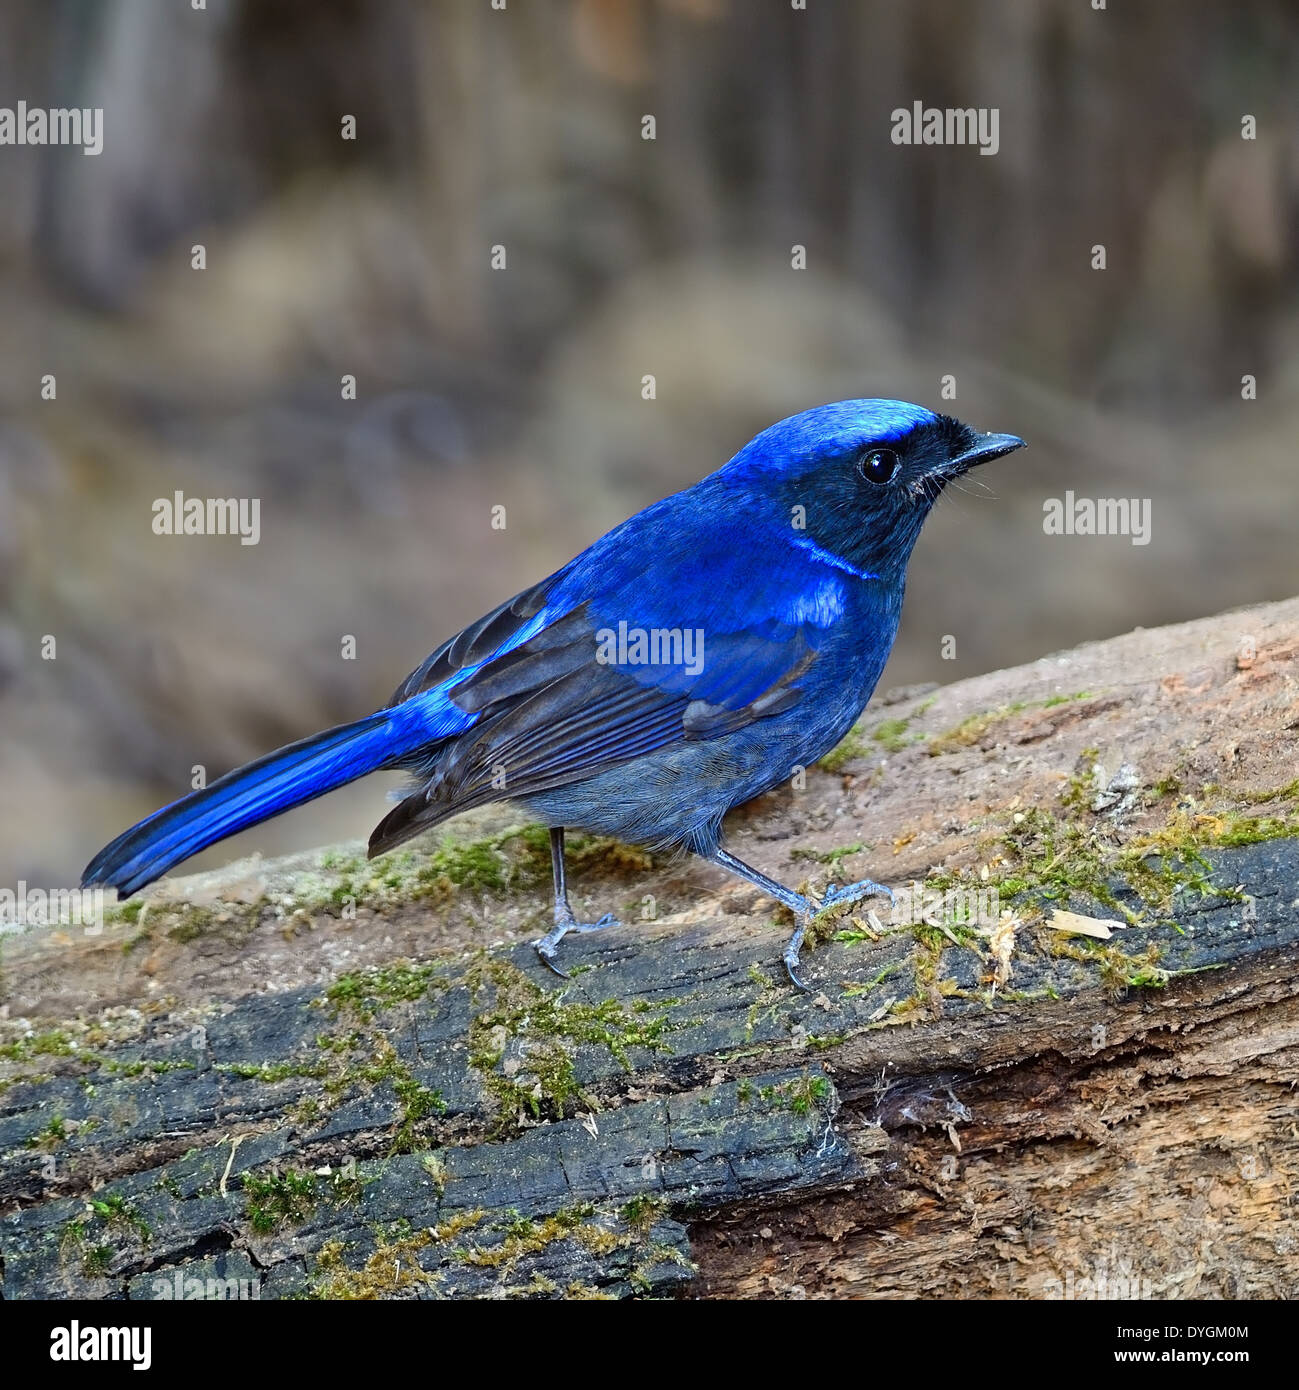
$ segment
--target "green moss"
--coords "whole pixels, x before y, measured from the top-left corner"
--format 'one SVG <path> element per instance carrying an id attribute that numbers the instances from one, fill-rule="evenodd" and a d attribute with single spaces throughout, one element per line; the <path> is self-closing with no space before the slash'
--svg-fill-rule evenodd
<path id="1" fill-rule="evenodd" d="M 473 892 L 502 892 L 514 881 L 522 883 L 537 882 L 540 872 L 538 848 L 527 830 L 459 845 L 448 837 L 417 875 L 417 880 L 442 887 L 448 885 Z M 523 850 L 514 862 L 504 851 L 504 846 L 516 842 Z"/>
<path id="2" fill-rule="evenodd" d="M 1220 846 L 1239 847 L 1299 835 L 1299 817 L 1251 817 L 1237 815 L 1229 818 L 1218 833 L 1205 842 Z"/>
<path id="3" fill-rule="evenodd" d="M 442 972 L 436 964 L 414 964 L 408 961 L 399 961 L 390 964 L 339 976 L 326 992 L 325 999 L 337 1014 L 347 1011 L 368 1023 L 378 1013 L 399 1003 L 407 1003 L 423 998 Z"/>
<path id="4" fill-rule="evenodd" d="M 619 1210 L 620 1219 L 629 1227 L 645 1236 L 666 1205 L 661 1198 L 648 1194 L 637 1194 Z"/>
<path id="5" fill-rule="evenodd" d="M 832 751 L 820 759 L 819 766 L 828 773 L 836 773 L 849 763 L 863 757 L 870 751 L 868 742 L 860 730 L 855 727 Z"/>
<path id="6" fill-rule="evenodd" d="M 585 1229 L 583 1216 L 578 1210 L 560 1210 L 539 1221 L 515 1217 L 503 1224 L 486 1228 L 492 1232 L 503 1231 L 503 1239 L 484 1245 L 472 1244 L 453 1253 L 456 1260 L 476 1267 L 494 1269 L 511 1268 L 523 1257 L 540 1253 L 553 1243 L 570 1235 L 578 1235 Z M 604 1253 L 618 1245 L 616 1237 L 613 1245 L 598 1253 Z M 592 1249 L 590 1234 L 583 1244 Z"/>
<path id="7" fill-rule="evenodd" d="M 1092 692 L 1086 691 L 1080 691 L 1070 694 L 1056 694 L 1040 702 L 1043 708 L 1051 708 L 1068 703 L 1092 698 Z"/>
<path id="8" fill-rule="evenodd" d="M 322 1247 L 315 1264 L 309 1297 L 329 1301 L 368 1301 L 388 1298 L 405 1293 L 415 1293 L 441 1282 L 442 1275 L 422 1269 L 419 1258 L 434 1239 L 429 1231 L 404 1232 L 394 1235 L 380 1234 L 378 1247 L 359 1270 L 346 1268 L 342 1262 L 345 1247 L 339 1242 L 331 1242 Z"/>
<path id="9" fill-rule="evenodd" d="M 567 1286 L 563 1296 L 566 1301 L 616 1301 L 616 1297 L 607 1291 L 579 1281 L 574 1281 Z"/>
<path id="10" fill-rule="evenodd" d="M 872 744 L 878 744 L 887 753 L 899 753 L 915 740 L 906 736 L 912 722 L 908 719 L 882 719 L 871 731 L 870 736 Z"/>
<path id="11" fill-rule="evenodd" d="M 1260 804 L 1277 800 L 1299 800 L 1299 777 L 1284 785 L 1273 789 L 1250 790 L 1239 794 L 1239 798 L 1249 804 Z"/>
<path id="12" fill-rule="evenodd" d="M 872 992 L 899 969 L 898 965 L 889 965 L 880 970 L 870 981 L 847 986 L 842 993 L 847 998 L 863 996 Z M 837 935 L 836 940 L 840 939 Z"/>
<path id="13" fill-rule="evenodd" d="M 833 773 L 840 771 L 846 764 L 870 753 L 873 745 L 888 753 L 896 753 L 920 739 L 916 736 L 907 734 L 912 720 L 908 718 L 885 718 L 867 730 L 858 725 L 828 754 L 821 759 L 819 764 L 825 771 Z"/>
<path id="14" fill-rule="evenodd" d="M 315 1175 L 297 1170 L 288 1170 L 284 1172 L 262 1174 L 248 1173 L 243 1176 L 242 1187 L 245 1194 L 245 1210 L 252 1230 L 260 1234 L 268 1234 L 287 1224 L 299 1225 L 306 1220 L 314 1208 L 317 1196 L 317 1184 Z"/>
<path id="15" fill-rule="evenodd" d="M 972 714 L 955 726 L 930 740 L 927 747 L 928 755 L 937 756 L 971 746 L 981 741 L 988 731 L 1030 707 L 1026 702 L 1016 702 L 991 710 Z"/>
<path id="16" fill-rule="evenodd" d="M 375 1230 L 377 1246 L 359 1268 L 347 1268 L 347 1246 L 341 1241 L 330 1241 L 318 1251 L 312 1267 L 310 1297 L 320 1299 L 385 1299 L 416 1295 L 447 1278 L 442 1271 L 448 1264 L 466 1266 L 492 1276 L 491 1297 L 553 1297 L 558 1291 L 555 1282 L 537 1270 L 517 1283 L 510 1278 L 522 1261 L 542 1255 L 558 1242 L 567 1242 L 601 1259 L 621 1249 L 632 1251 L 645 1274 L 670 1258 L 666 1248 L 650 1243 L 650 1234 L 663 1203 L 653 1196 L 637 1196 L 615 1213 L 584 1202 L 536 1217 L 509 1210 L 492 1216 L 480 1209 L 455 1212 L 439 1225 L 414 1232 L 405 1220 Z M 604 1297 L 595 1289 L 576 1285 L 572 1297 Z"/>
<path id="17" fill-rule="evenodd" d="M 164 935 L 182 945 L 214 932 L 242 938 L 256 927 L 270 904 L 302 922 L 321 913 L 333 914 L 361 903 L 377 913 L 424 900 L 444 901 L 463 893 L 500 895 L 543 886 L 550 876 L 549 832 L 543 825 L 531 824 L 512 827 L 482 839 L 460 843 L 450 833 L 434 848 L 408 846 L 368 861 L 362 854 L 333 850 L 322 853 L 317 870 L 307 870 L 294 877 L 292 896 L 261 896 L 255 902 L 200 905 L 179 901 L 154 903 L 149 914 L 147 931 L 122 947 L 125 951 L 147 936 Z M 616 874 L 641 873 L 656 862 L 649 853 L 605 837 L 572 835 L 567 842 L 567 857 L 572 870 Z M 108 909 L 109 920 L 138 923 L 144 904 L 137 901 Z"/>
<path id="18" fill-rule="evenodd" d="M 439 1092 L 425 1086 L 416 1079 L 386 1037 L 361 1039 L 374 1049 L 368 1061 L 359 1061 L 345 1051 L 334 1054 L 341 1063 L 340 1071 L 331 1074 L 326 1087 L 327 1092 L 334 1100 L 349 1092 L 355 1082 L 373 1086 L 389 1086 L 403 1111 L 392 1134 L 390 1154 L 409 1152 L 417 1148 L 422 1136 L 421 1125 L 425 1120 L 445 1113 L 446 1104 Z"/>
<path id="19" fill-rule="evenodd" d="M 972 881 L 959 875 L 936 873 L 926 882 L 937 890 L 964 886 L 996 889 L 1003 904 L 1023 898 L 1062 905 L 1075 896 L 1092 900 L 1131 925 L 1140 925 L 1150 911 L 1166 918 L 1187 895 L 1227 898 L 1244 896 L 1237 886 L 1216 884 L 1207 851 L 1299 835 L 1299 815 L 1255 816 L 1228 807 L 1213 812 L 1173 809 L 1162 827 L 1136 835 L 1117 849 L 1099 835 L 1090 813 L 1090 767 L 1095 749 L 1083 752 L 1082 767 L 1065 789 L 1061 804 L 1080 813 L 1070 817 L 1035 808 L 1016 814 L 993 843 L 1003 851 L 993 858 L 988 877 Z M 1167 982 L 1170 973 L 1159 964 L 1158 953 L 1129 955 L 1112 943 L 1051 941 L 1052 952 L 1096 965 L 1111 988 L 1157 988 Z M 1293 783 L 1270 793 L 1250 794 L 1262 800 L 1281 800 L 1291 794 Z M 1120 886 L 1136 897 L 1135 910 L 1118 896 Z"/>
<path id="20" fill-rule="evenodd" d="M 177 1070 L 193 1070 L 196 1064 L 192 1060 L 160 1058 L 125 1061 L 96 1051 L 93 1045 L 107 1040 L 104 1029 L 92 1027 L 84 1030 L 79 1043 L 66 1030 L 51 1030 L 15 1040 L 0 1047 L 0 1060 L 23 1063 L 39 1057 L 71 1058 L 87 1067 L 96 1067 L 109 1075 L 132 1077 L 147 1074 L 158 1075 Z M 31 1081 L 37 1078 L 27 1074 L 24 1079 Z"/>
<path id="21" fill-rule="evenodd" d="M 438 1196 L 444 1195 L 447 1183 L 447 1171 L 445 1161 L 440 1153 L 428 1153 L 421 1159 L 421 1166 L 429 1177 Z"/>
<path id="22" fill-rule="evenodd" d="M 402 1071 L 392 1076 L 393 1089 L 403 1108 L 402 1118 L 394 1135 L 390 1152 L 395 1153 L 410 1152 L 416 1147 L 421 1122 L 431 1117 L 445 1113 L 447 1106 L 440 1093 L 423 1085 L 407 1072 Z"/>
<path id="23" fill-rule="evenodd" d="M 1206 851 L 1299 836 L 1299 814 L 1251 815 L 1229 807 L 1210 812 L 1171 811 L 1162 827 L 1136 835 L 1117 850 L 1098 836 L 1089 808 L 1094 790 L 1090 767 L 1097 750 L 1089 749 L 1082 754 L 1083 767 L 1069 781 L 1060 799 L 1063 806 L 1078 814 L 1066 817 L 1036 807 L 1019 813 L 1004 828 L 997 842 L 1002 850 L 988 878 L 973 882 L 954 874 L 934 873 L 926 884 L 937 891 L 956 887 L 995 888 L 1003 904 L 1026 896 L 1061 904 L 1076 894 L 1092 899 L 1135 926 L 1146 909 L 1168 914 L 1179 895 L 1240 896 L 1237 888 L 1215 884 Z M 1115 883 L 1125 885 L 1140 901 L 1141 911 L 1132 911 L 1116 897 Z M 1272 792 L 1247 794 L 1250 801 L 1282 800 L 1292 795 L 1293 783 Z"/>
<path id="24" fill-rule="evenodd" d="M 142 1075 L 161 1075 L 176 1071 L 196 1070 L 196 1063 L 190 1060 L 180 1059 L 151 1059 L 126 1062 L 92 1053 L 89 1060 L 94 1060 L 107 1074 L 134 1077 Z"/>
<path id="25" fill-rule="evenodd" d="M 1018 822 L 1012 821 L 1002 836 L 1003 866 L 977 885 L 995 889 L 1004 903 L 1030 893 L 1049 902 L 1063 902 L 1076 893 L 1087 895 L 1133 922 L 1136 916 L 1119 904 L 1109 883 L 1116 871 L 1115 863 L 1090 826 L 1082 822 L 1063 819 L 1035 807 L 1019 814 Z"/>
<path id="26" fill-rule="evenodd" d="M 426 1142 L 424 1122 L 447 1111 L 442 1095 L 420 1082 L 394 1048 L 386 1032 L 375 1021 L 390 1008 L 415 1003 L 433 989 L 445 989 L 447 981 L 442 965 L 400 962 L 340 976 L 315 1003 L 349 1026 L 318 1034 L 314 1042 L 323 1055 L 319 1061 L 290 1059 L 255 1072 L 261 1079 L 274 1080 L 285 1074 L 323 1078 L 325 1101 L 335 1104 L 355 1091 L 357 1085 L 389 1087 L 402 1109 L 393 1131 L 390 1153 L 409 1152 Z M 298 1105 L 297 1120 L 303 1124 L 314 1124 L 320 1115 L 320 1101 L 310 1096 Z"/>
<path id="27" fill-rule="evenodd" d="M 972 928 L 957 922 L 940 929 L 927 921 L 911 925 L 910 931 L 916 945 L 910 960 L 912 977 L 910 992 L 903 998 L 889 999 L 885 1018 L 872 1017 L 865 1027 L 873 1029 L 915 1019 L 932 1006 L 935 997 L 957 992 L 954 982 L 938 979 L 943 950 L 950 944 L 967 945 L 977 950 L 980 938 Z M 842 993 L 845 998 L 860 997 L 870 994 L 902 968 L 899 964 L 885 966 L 871 981 L 847 986 Z"/>
<path id="28" fill-rule="evenodd" d="M 67 1139 L 67 1129 L 65 1117 L 55 1114 L 42 1129 L 28 1138 L 25 1147 L 51 1152 Z"/>
<path id="29" fill-rule="evenodd" d="M 366 1184 L 375 1178 L 363 1176 L 353 1165 L 327 1174 L 314 1173 L 296 1169 L 245 1174 L 241 1180 L 245 1196 L 245 1210 L 251 1230 L 259 1234 L 269 1234 L 286 1225 L 300 1225 L 309 1217 L 320 1202 L 327 1201 L 338 1209 L 359 1203 Z"/>
<path id="30" fill-rule="evenodd" d="M 1099 788 L 1096 778 L 1096 761 L 1100 751 L 1096 748 L 1090 747 L 1083 750 L 1079 756 L 1080 765 L 1067 783 L 1060 796 L 1061 804 L 1076 811 L 1088 811 Z"/>
<path id="31" fill-rule="evenodd" d="M 592 1222 L 579 1225 L 573 1233 L 573 1238 L 590 1253 L 598 1257 L 606 1256 L 616 1250 L 635 1243 L 635 1236 L 629 1233 L 621 1234 L 597 1223 Z"/>
<path id="32" fill-rule="evenodd" d="M 122 1193 L 110 1193 L 100 1197 L 92 1197 L 89 1202 L 93 1212 L 110 1226 L 122 1226 L 132 1228 L 145 1243 L 151 1238 L 151 1229 L 133 1204 Z"/>
<path id="33" fill-rule="evenodd" d="M 697 1266 L 674 1247 L 663 1244 L 655 1244 L 649 1247 L 644 1257 L 632 1270 L 629 1275 L 629 1282 L 634 1290 L 640 1293 L 650 1293 L 653 1287 L 650 1275 L 656 1266 L 664 1264 L 676 1265 L 688 1271 L 692 1274 L 697 1273 Z"/>
<path id="34" fill-rule="evenodd" d="M 282 1062 L 242 1063 L 217 1063 L 215 1068 L 218 1072 L 244 1079 L 255 1080 L 270 1084 L 294 1077 L 317 1078 L 327 1076 L 330 1071 L 325 1063 L 304 1061 L 286 1061 Z"/>
<path id="35" fill-rule="evenodd" d="M 1091 698 L 1090 692 L 1082 691 L 1067 695 L 1054 695 L 1046 699 L 1028 702 L 1016 701 L 990 710 L 972 714 L 955 726 L 930 740 L 926 748 L 931 757 L 946 754 L 980 743 L 988 732 L 1015 716 L 1028 710 L 1050 708 L 1074 701 Z"/>
<path id="36" fill-rule="evenodd" d="M 558 1293 L 558 1286 L 550 1279 L 538 1272 L 534 1272 L 524 1285 L 506 1285 L 497 1290 L 497 1297 L 530 1299 L 549 1298 Z"/>
<path id="37" fill-rule="evenodd" d="M 105 908 L 103 916 L 106 925 L 118 923 L 124 923 L 134 925 L 138 923 L 145 906 L 145 899 L 135 898 L 130 900 L 116 903 Z"/>
<path id="38" fill-rule="evenodd" d="M 1151 944 L 1142 952 L 1130 953 L 1115 944 L 1085 938 L 1065 938 L 1051 941 L 1052 954 L 1099 966 L 1101 979 L 1112 991 L 1121 992 L 1131 988 L 1164 988 L 1168 982 L 1171 973 L 1159 965 L 1161 953 L 1157 945 Z"/>
<path id="39" fill-rule="evenodd" d="M 535 823 L 467 844 L 458 844 L 449 838 L 414 872 L 411 895 L 444 894 L 452 890 L 498 893 L 542 886 L 549 881 L 551 865 L 549 829 Z M 566 862 L 571 873 L 577 875 L 592 871 L 613 875 L 644 872 L 654 866 L 654 858 L 648 851 L 624 844 L 611 837 L 576 834 L 566 839 Z"/>
<path id="40" fill-rule="evenodd" d="M 918 1006 L 931 998 L 937 983 L 939 967 L 947 939 L 942 931 L 927 923 L 919 923 L 912 926 L 912 934 L 917 946 L 912 956 L 914 982 L 914 992 L 911 997 Z"/>
<path id="41" fill-rule="evenodd" d="M 860 842 L 853 844 L 825 851 L 796 848 L 790 851 L 790 859 L 811 861 L 836 866 L 842 859 L 873 848 Z"/>
<path id="42" fill-rule="evenodd" d="M 650 851 L 606 836 L 575 835 L 566 839 L 565 856 L 570 872 L 579 874 L 594 873 L 612 876 L 638 875 L 653 869 L 658 861 Z M 549 863 L 548 832 L 545 862 Z"/>
<path id="43" fill-rule="evenodd" d="M 480 1238 L 449 1246 L 446 1257 L 459 1264 L 496 1272 L 500 1280 L 506 1280 L 521 1260 L 540 1254 L 559 1241 L 571 1241 L 597 1257 L 604 1257 L 616 1250 L 641 1245 L 653 1220 L 649 1205 L 634 1204 L 633 1210 L 645 1224 L 643 1231 L 624 1221 L 625 1230 L 617 1229 L 619 1218 L 598 1212 L 592 1203 L 583 1203 L 537 1218 L 519 1216 L 518 1212 L 507 1212 L 486 1224 L 480 1211 L 475 1214 L 474 1228 Z M 433 1233 L 443 1245 L 455 1237 L 447 1230 L 440 1228 Z M 519 1293 L 513 1286 L 498 1283 L 496 1292 Z"/>
<path id="44" fill-rule="evenodd" d="M 800 1116 L 808 1115 L 831 1095 L 830 1082 L 823 1076 L 804 1076 L 793 1080 L 759 1088 L 759 1096 L 766 1101 L 775 1103 Z"/>
<path id="45" fill-rule="evenodd" d="M 1264 816 L 1252 816 L 1228 807 L 1218 811 L 1189 812 L 1180 810 L 1173 813 L 1161 829 L 1135 837 L 1124 850 L 1127 858 L 1137 860 L 1156 855 L 1166 860 L 1178 860 L 1196 867 L 1206 886 L 1201 891 L 1216 891 L 1207 882 L 1210 866 L 1201 851 L 1223 847 L 1238 847 L 1299 836 L 1299 814 Z M 1266 800 L 1280 799 L 1288 795 L 1288 789 L 1282 788 Z"/>
<path id="46" fill-rule="evenodd" d="M 78 1054 L 68 1033 L 54 1030 L 19 1039 L 0 1047 L 0 1059 L 12 1061 L 25 1061 L 38 1056 L 69 1056 Z"/>
<path id="47" fill-rule="evenodd" d="M 631 1071 L 630 1050 L 636 1048 L 668 1052 L 664 1038 L 670 1028 L 666 1008 L 641 1004 L 631 1009 L 614 999 L 593 1003 L 569 999 L 567 990 L 543 990 L 506 959 L 485 956 L 473 965 L 466 976 L 476 1004 L 483 995 L 490 999 L 471 1022 L 468 1042 L 469 1062 L 480 1074 L 497 1107 L 497 1132 L 512 1125 L 521 1111 L 535 1118 L 564 1115 L 577 1100 L 595 1106 L 577 1082 L 574 1064 L 575 1047 L 583 1044 L 604 1046 L 626 1070 Z M 507 1077 L 502 1066 L 512 1042 L 519 1069 Z"/>
<path id="48" fill-rule="evenodd" d="M 248 925 L 265 899 L 259 899 L 258 903 L 250 905 L 239 904 L 234 908 L 225 904 L 217 908 L 185 902 L 168 903 L 165 909 L 168 920 L 174 922 L 165 932 L 167 939 L 179 944 L 188 944 L 212 932 L 214 928 L 233 927 L 237 930 Z"/>
<path id="49" fill-rule="evenodd" d="M 886 752 L 895 753 L 907 746 L 912 740 L 906 737 L 910 722 L 906 717 L 882 720 L 870 733 L 871 740 L 882 746 Z"/>
<path id="50" fill-rule="evenodd" d="M 455 1213 L 444 1222 L 433 1228 L 430 1233 L 436 1242 L 444 1244 L 456 1240 L 463 1232 L 477 1228 L 486 1219 L 486 1212 L 480 1208 L 474 1208 Z"/>
<path id="51" fill-rule="evenodd" d="M 111 1234 L 126 1236 L 145 1247 L 151 1242 L 152 1232 L 147 1222 L 132 1202 L 119 1192 L 102 1191 L 87 1201 L 84 1214 L 66 1223 L 60 1232 L 59 1247 L 60 1259 L 65 1262 L 77 1261 L 84 1277 L 96 1278 L 106 1276 L 118 1252 L 117 1245 L 105 1238 Z"/>
<path id="52" fill-rule="evenodd" d="M 746 1014 L 746 1039 L 752 1039 L 757 1026 L 764 1016 L 774 1016 L 783 994 L 776 983 L 755 963 L 750 965 L 747 972 L 748 978 L 757 988 L 756 995 Z"/>

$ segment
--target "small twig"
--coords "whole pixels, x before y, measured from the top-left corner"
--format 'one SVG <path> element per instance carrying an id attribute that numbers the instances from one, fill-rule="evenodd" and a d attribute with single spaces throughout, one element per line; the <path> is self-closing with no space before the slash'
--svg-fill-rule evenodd
<path id="1" fill-rule="evenodd" d="M 236 1151 L 245 1136 L 241 1134 L 237 1136 L 225 1136 L 231 1141 L 231 1149 L 229 1157 L 219 1184 L 219 1192 L 222 1197 L 227 1196 L 227 1181 L 230 1175 Z"/>

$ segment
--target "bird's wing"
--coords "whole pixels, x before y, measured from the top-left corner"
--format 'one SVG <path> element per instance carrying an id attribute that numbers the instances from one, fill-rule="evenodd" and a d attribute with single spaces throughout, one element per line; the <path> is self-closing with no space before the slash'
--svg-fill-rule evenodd
<path id="1" fill-rule="evenodd" d="M 425 659 L 398 687 L 388 704 L 395 705 L 411 700 L 423 693 L 444 685 L 455 677 L 509 651 L 545 623 L 547 595 L 566 571 L 561 570 L 511 598 L 446 641 Z"/>
<path id="2" fill-rule="evenodd" d="M 500 797 L 520 797 L 565 785 L 677 741 L 715 738 L 794 706 L 830 629 L 845 610 L 845 578 L 788 544 L 743 546 L 727 528 L 674 537 L 635 567 L 621 554 L 611 564 L 591 564 L 592 551 L 488 615 L 435 652 L 396 692 L 403 701 L 437 697 L 476 719 L 471 728 L 431 751 L 427 762 L 407 762 L 427 780 L 384 819 L 371 838 L 371 853 L 379 853 L 450 814 Z M 643 634 L 649 659 L 637 661 L 636 634 Z"/>

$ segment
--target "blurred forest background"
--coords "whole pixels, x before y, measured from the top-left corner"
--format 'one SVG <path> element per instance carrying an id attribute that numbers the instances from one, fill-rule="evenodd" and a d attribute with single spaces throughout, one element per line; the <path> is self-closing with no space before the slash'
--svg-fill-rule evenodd
<path id="1" fill-rule="evenodd" d="M 882 685 L 958 678 L 1106 635 L 1297 592 L 1295 478 L 1299 415 L 1299 13 L 1293 0 L 1113 0 L 1104 12 L 1084 0 L 841 0 L 539 0 L 409 0 L 75 0 L 6 0 L 0 11 L 0 104 L 103 106 L 104 152 L 0 146 L 0 882 L 65 885 L 110 835 L 188 788 L 195 763 L 214 776 L 257 753 L 374 708 L 435 644 L 644 504 L 699 478 L 775 418 L 843 396 L 899 395 L 1029 439 L 1030 447 L 943 504 L 920 540 L 900 643 Z M 207 862 L 366 834 L 385 809 L 374 779 L 208 852 Z M 154 536 L 151 504 L 174 492 L 262 498 L 261 543 Z M 1065 491 L 1153 499 L 1153 542 L 1043 535 L 1042 502 Z M 890 111 L 914 103 L 1000 108 L 1000 152 L 892 145 Z M 358 400 L 340 399 L 342 374 L 357 376 Z M 1258 400 L 1241 400 L 1243 374 L 1258 377 Z M 56 374 L 57 400 L 40 400 L 43 374 Z M 807 246 L 807 270 L 790 269 L 792 245 Z M 508 269 L 491 270 L 492 245 L 507 247 Z M 356 635 L 357 660 L 340 659 L 343 634 Z M 956 636 L 957 660 L 939 659 L 943 635 Z M 340 139 L 342 115 L 356 116 L 357 140 Z"/>

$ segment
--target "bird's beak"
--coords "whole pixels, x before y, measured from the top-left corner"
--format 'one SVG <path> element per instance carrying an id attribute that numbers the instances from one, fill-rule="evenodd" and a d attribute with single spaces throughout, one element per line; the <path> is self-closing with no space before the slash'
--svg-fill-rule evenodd
<path id="1" fill-rule="evenodd" d="M 973 444 L 959 455 L 950 460 L 949 469 L 954 473 L 962 473 L 975 466 L 1004 456 L 1025 446 L 1025 440 L 1010 434 L 989 433 L 977 436 Z"/>

